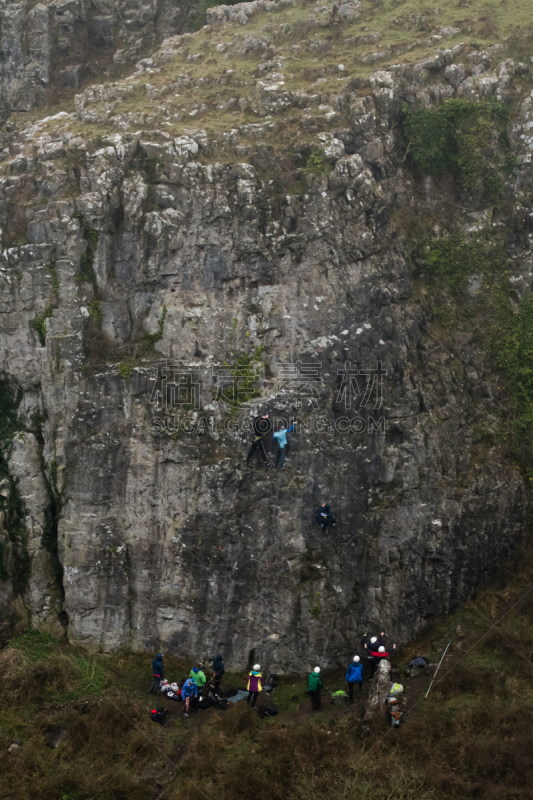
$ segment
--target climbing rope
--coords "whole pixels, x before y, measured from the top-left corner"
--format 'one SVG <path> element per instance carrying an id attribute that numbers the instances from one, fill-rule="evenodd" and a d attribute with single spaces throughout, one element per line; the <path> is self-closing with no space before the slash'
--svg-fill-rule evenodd
<path id="1" fill-rule="evenodd" d="M 327 638 L 325 644 L 322 656 L 321 662 L 323 661 L 324 657 L 327 647 L 335 619 L 338 607 L 340 601 L 340 597 L 337 597 L 337 602 L 332 620 L 329 630 Z"/>

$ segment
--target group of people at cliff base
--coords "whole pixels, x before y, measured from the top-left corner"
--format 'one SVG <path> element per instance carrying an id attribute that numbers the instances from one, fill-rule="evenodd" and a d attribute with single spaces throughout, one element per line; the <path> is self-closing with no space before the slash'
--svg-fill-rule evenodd
<path id="1" fill-rule="evenodd" d="M 212 664 L 212 677 L 209 682 L 204 671 L 204 665 L 199 661 L 191 670 L 188 678 L 183 678 L 179 684 L 174 682 L 170 683 L 164 677 L 163 655 L 158 653 L 152 662 L 153 679 L 149 692 L 154 694 L 163 693 L 167 699 L 184 703 L 184 716 L 189 718 L 189 711 L 203 710 L 214 705 L 225 708 L 226 700 L 221 701 L 219 696 L 220 684 L 225 673 L 225 669 L 221 654 L 217 655 Z M 247 701 L 252 707 L 256 706 L 257 697 L 261 691 L 271 691 L 275 686 L 275 676 L 271 675 L 268 680 L 266 685 L 263 684 L 263 678 L 260 665 L 256 663 L 248 673 L 247 693 Z M 163 724 L 167 713 L 167 709 L 157 709 L 151 711 L 153 721 Z M 274 715 L 278 712 L 272 709 L 265 716 Z"/>
<path id="2" fill-rule="evenodd" d="M 372 681 L 380 662 L 385 659 L 389 659 L 397 644 L 393 644 L 390 653 L 386 645 L 386 634 L 382 632 L 377 636 L 369 637 L 366 632 L 361 640 L 361 645 L 366 654 L 367 662 L 369 669 L 369 681 Z M 359 655 L 355 655 L 348 666 L 345 678 L 348 688 L 348 696 L 350 704 L 354 702 L 354 691 L 357 687 L 358 692 L 362 694 L 364 671 L 364 666 Z M 312 708 L 318 711 L 321 707 L 321 693 L 324 686 L 320 674 L 320 667 L 316 666 L 308 676 L 308 692 L 311 697 Z"/>
<path id="3" fill-rule="evenodd" d="M 152 663 L 153 681 L 149 692 L 156 694 L 162 691 L 168 699 L 184 703 L 184 714 L 189 717 L 189 710 L 199 710 L 219 702 L 220 684 L 225 673 L 225 669 L 221 653 L 213 659 L 211 670 L 213 676 L 208 680 L 201 662 L 192 667 L 188 678 L 183 678 L 179 684 L 174 682 L 170 683 L 164 678 L 163 655 L 158 653 Z M 389 658 L 396 647 L 394 643 L 390 652 L 386 645 L 387 637 L 383 631 L 379 635 L 370 637 L 365 633 L 361 640 L 361 645 L 366 654 L 370 674 L 368 680 L 372 681 L 380 662 Z M 359 655 L 355 655 L 348 666 L 345 677 L 348 688 L 349 703 L 354 703 L 354 690 L 362 693 L 364 674 L 364 666 Z M 263 678 L 260 664 L 255 664 L 249 672 L 246 690 L 248 692 L 247 701 L 254 708 L 259 694 L 263 689 Z M 312 708 L 318 711 L 321 707 L 321 692 L 324 687 L 320 675 L 320 667 L 316 666 L 308 676 L 308 693 L 311 697 Z M 158 709 L 152 711 L 155 721 L 162 721 L 165 717 L 158 714 Z M 345 697 L 345 692 L 338 692 Z"/>
<path id="4" fill-rule="evenodd" d="M 212 676 L 209 682 L 204 670 L 204 665 L 200 662 L 193 666 L 188 678 L 183 678 L 179 684 L 175 682 L 169 683 L 164 676 L 163 655 L 158 653 L 152 662 L 152 670 L 153 680 L 149 692 L 155 694 L 163 692 L 168 699 L 184 703 L 184 713 L 188 718 L 190 708 L 195 710 L 208 707 L 215 701 L 219 699 L 220 686 L 225 670 L 222 655 L 218 654 L 213 660 L 211 668 Z M 156 718 L 157 709 L 152 711 L 153 718 L 159 723 L 163 718 Z"/>
<path id="5" fill-rule="evenodd" d="M 272 432 L 272 424 L 268 413 L 264 415 L 253 418 L 253 439 L 251 447 L 248 453 L 246 461 L 249 462 L 254 453 L 258 450 L 266 466 L 272 466 L 268 460 L 263 440 L 264 436 Z M 294 431 L 296 423 L 294 421 L 291 426 L 285 428 L 280 424 L 277 425 L 273 437 L 276 447 L 274 466 L 285 470 L 284 464 L 288 447 L 287 435 Z"/>

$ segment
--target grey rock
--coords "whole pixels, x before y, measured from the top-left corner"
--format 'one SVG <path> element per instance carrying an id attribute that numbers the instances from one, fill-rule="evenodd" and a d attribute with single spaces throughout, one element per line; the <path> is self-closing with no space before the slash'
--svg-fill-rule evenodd
<path id="1" fill-rule="evenodd" d="M 51 730 L 49 731 L 45 738 L 45 742 L 47 746 L 53 749 L 57 749 L 62 742 L 64 741 L 68 734 L 68 732 L 66 728 L 60 726 L 56 726 Z"/>
<path id="2" fill-rule="evenodd" d="M 391 666 L 390 662 L 383 658 L 378 666 L 371 685 L 365 705 L 364 720 L 369 720 L 379 712 L 383 712 L 385 702 L 389 694 L 391 686 L 391 680 L 390 676 Z"/>

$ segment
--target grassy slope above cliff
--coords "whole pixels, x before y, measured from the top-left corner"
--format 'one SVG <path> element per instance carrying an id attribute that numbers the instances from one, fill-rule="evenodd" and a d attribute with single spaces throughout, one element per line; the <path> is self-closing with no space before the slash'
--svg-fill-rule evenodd
<path id="1" fill-rule="evenodd" d="M 1 692 L 0 744 L 5 766 L 0 777 L 0 798 L 54 800 L 156 800 L 316 800 L 325 797 L 335 800 L 352 797 L 406 800 L 461 797 L 505 799 L 533 797 L 529 782 L 533 715 L 532 668 L 533 644 L 533 556 L 521 553 L 521 564 L 510 565 L 497 583 L 403 650 L 392 665 L 401 673 L 410 659 L 420 651 L 437 661 L 449 638 L 453 643 L 427 701 L 424 697 L 430 678 L 401 679 L 406 688 L 402 701 L 406 722 L 399 730 L 391 730 L 380 716 L 367 729 L 361 725 L 362 706 L 331 706 L 326 698 L 321 713 L 311 714 L 303 677 L 284 679 L 269 700 L 280 708 L 279 717 L 263 721 L 243 703 L 224 712 L 211 709 L 183 720 L 181 705 L 171 704 L 171 719 L 163 729 L 149 721 L 150 655 L 90 656 L 31 631 L 0 653 Z M 185 662 L 167 660 L 167 676 L 178 679 L 189 670 Z M 325 681 L 331 689 L 344 688 L 344 670 L 328 674 Z M 45 737 L 62 728 L 67 736 L 55 750 L 46 745 Z M 243 686 L 244 676 L 227 675 L 224 688 Z M 13 738 L 22 740 L 22 750 L 14 756 L 5 753 Z"/>
<path id="2" fill-rule="evenodd" d="M 166 54 L 163 63 L 147 64 L 133 77 L 112 82 L 104 75 L 103 87 L 127 87 L 127 92 L 113 99 L 112 117 L 131 114 L 136 117 L 121 125 L 88 121 L 84 124 L 69 120 L 49 121 L 40 126 L 41 131 L 70 130 L 87 138 L 121 130 L 153 130 L 159 121 L 165 134 L 178 135 L 188 128 L 200 125 L 211 136 L 236 126 L 261 121 L 245 102 L 228 108 L 225 104 L 235 98 L 243 101 L 254 92 L 257 79 L 270 79 L 269 69 L 257 71 L 258 64 L 274 60 L 283 73 L 285 91 L 345 92 L 351 80 L 365 80 L 377 69 L 396 64 L 414 64 L 434 55 L 436 50 L 463 43 L 472 51 L 507 41 L 507 49 L 500 57 L 530 60 L 524 43 L 533 23 L 533 6 L 524 0 L 503 3 L 497 0 L 476 4 L 458 2 L 436 6 L 421 0 L 384 0 L 377 2 L 363 1 L 356 21 L 337 23 L 331 20 L 331 3 L 298 2 L 294 7 L 252 15 L 246 25 L 231 23 L 211 25 L 191 35 L 173 37 L 175 52 Z M 11 123 L 24 128 L 28 120 L 38 121 L 50 114 L 75 111 L 73 100 L 63 94 L 28 114 L 14 114 Z M 297 127 L 303 109 L 280 108 L 275 117 Z M 277 136 L 268 136 L 275 145 L 284 129 L 290 141 L 291 131 L 278 127 Z M 220 86 L 220 77 L 225 77 L 227 82 Z"/>

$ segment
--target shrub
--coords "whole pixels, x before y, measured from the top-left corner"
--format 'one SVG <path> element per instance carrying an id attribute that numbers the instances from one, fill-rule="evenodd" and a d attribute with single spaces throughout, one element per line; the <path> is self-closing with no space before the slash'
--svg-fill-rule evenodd
<path id="1" fill-rule="evenodd" d="M 466 188 L 481 189 L 487 172 L 487 150 L 494 142 L 499 161 L 505 162 L 503 166 L 508 167 L 509 146 L 505 130 L 508 119 L 508 111 L 502 104 L 491 100 L 473 102 L 456 98 L 448 100 L 436 109 L 419 108 L 413 109 L 407 103 L 403 103 L 401 120 L 404 140 L 407 149 L 406 154 L 411 162 L 430 175 L 441 175 L 447 172 L 456 174 Z M 495 169 L 487 179 L 487 190 L 493 194 L 502 185 L 498 173 Z"/>

